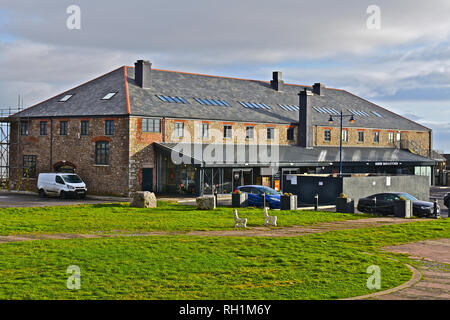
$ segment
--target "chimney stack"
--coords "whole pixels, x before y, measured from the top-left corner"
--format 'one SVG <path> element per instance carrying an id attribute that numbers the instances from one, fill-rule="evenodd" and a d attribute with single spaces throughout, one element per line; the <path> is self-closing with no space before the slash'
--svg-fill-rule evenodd
<path id="1" fill-rule="evenodd" d="M 278 71 L 274 71 L 273 74 L 273 78 L 270 83 L 272 88 L 277 91 L 282 91 L 283 86 L 284 82 L 282 80 L 282 72 Z"/>
<path id="2" fill-rule="evenodd" d="M 152 64 L 147 60 L 137 60 L 135 63 L 135 84 L 142 88 L 150 88 L 151 86 L 151 68 Z"/>
<path id="3" fill-rule="evenodd" d="M 301 147 L 309 148 L 313 148 L 313 138 L 312 115 L 312 101 L 313 93 L 305 88 L 304 90 L 300 91 L 299 96 L 299 105 L 300 109 L 299 114 L 298 139 L 298 142 Z"/>
<path id="4" fill-rule="evenodd" d="M 317 95 L 324 96 L 325 94 L 326 88 L 324 84 L 320 83 L 315 83 L 313 86 L 313 93 Z"/>

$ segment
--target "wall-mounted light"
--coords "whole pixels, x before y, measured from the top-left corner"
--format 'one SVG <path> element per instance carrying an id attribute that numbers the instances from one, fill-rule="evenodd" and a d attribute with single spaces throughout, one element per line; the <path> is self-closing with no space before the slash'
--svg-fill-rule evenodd
<path id="1" fill-rule="evenodd" d="M 333 123 L 333 118 L 330 114 L 330 117 L 328 121 L 331 126 Z"/>

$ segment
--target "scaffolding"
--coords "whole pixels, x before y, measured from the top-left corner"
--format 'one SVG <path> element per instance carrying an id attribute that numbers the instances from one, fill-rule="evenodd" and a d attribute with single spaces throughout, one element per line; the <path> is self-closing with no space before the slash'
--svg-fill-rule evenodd
<path id="1" fill-rule="evenodd" d="M 12 168 L 10 163 L 11 137 L 11 122 L 14 121 L 10 116 L 22 110 L 19 102 L 19 106 L 15 108 L 6 108 L 0 109 L 0 190 L 3 189 L 9 190 L 11 185 L 10 184 L 10 178 L 12 173 L 14 169 L 20 169 L 18 168 Z"/>

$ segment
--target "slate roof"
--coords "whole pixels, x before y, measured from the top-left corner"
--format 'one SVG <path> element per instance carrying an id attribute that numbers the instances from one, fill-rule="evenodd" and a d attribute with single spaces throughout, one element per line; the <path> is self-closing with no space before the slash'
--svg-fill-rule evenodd
<path id="1" fill-rule="evenodd" d="M 339 147 L 315 147 L 311 149 L 295 146 L 281 145 L 277 146 L 278 150 L 272 149 L 271 156 L 265 158 L 261 156 L 269 153 L 261 148 L 264 146 L 252 145 L 234 145 L 175 143 L 154 143 L 154 146 L 158 149 L 169 154 L 173 152 L 176 156 L 183 155 L 190 159 L 194 159 L 194 164 L 202 164 L 208 166 L 216 166 L 220 167 L 237 165 L 242 167 L 243 163 L 248 163 L 255 166 L 267 166 L 274 162 L 276 162 L 283 166 L 328 166 L 332 163 L 336 164 L 339 163 Z M 403 165 L 407 164 L 412 165 L 435 165 L 435 161 L 400 149 L 384 148 L 350 147 L 344 147 L 342 155 L 343 164 L 366 163 L 373 165 Z M 213 161 L 218 158 L 220 162 Z M 211 153 L 213 157 L 208 157 Z M 260 155 L 256 159 L 256 155 Z"/>
<path id="2" fill-rule="evenodd" d="M 128 115 L 178 118 L 289 124 L 297 124 L 299 111 L 286 111 L 278 105 L 298 105 L 298 92 L 306 88 L 311 90 L 310 86 L 284 84 L 282 92 L 272 89 L 268 81 L 250 80 L 187 73 L 152 69 L 152 88 L 145 89 L 138 87 L 134 81 L 134 68 L 124 66 L 25 110 L 15 115 L 22 117 L 110 115 Z M 355 124 L 350 124 L 347 120 L 344 127 L 414 130 L 422 131 L 430 129 L 367 101 L 344 90 L 327 88 L 324 96 L 313 95 L 312 107 L 331 107 L 337 110 L 343 109 L 346 114 L 349 108 L 367 112 L 370 117 L 355 116 Z M 193 98 L 223 99 L 231 106 L 214 106 L 202 105 Z M 312 124 L 329 126 L 328 115 L 313 111 Z M 187 99 L 188 104 L 163 102 L 156 95 L 177 96 Z M 252 109 L 243 107 L 238 101 L 246 102 L 263 103 L 271 107 L 270 109 Z M 100 100 L 109 92 L 118 92 L 111 100 Z M 75 94 L 65 103 L 58 100 L 66 94 Z M 375 116 L 371 111 L 379 113 L 382 117 Z M 335 121 L 336 127 L 339 121 Z M 127 78 L 124 77 L 126 71 Z"/>
<path id="3" fill-rule="evenodd" d="M 111 72 L 94 79 L 79 86 L 66 91 L 51 98 L 45 101 L 30 107 L 13 115 L 23 117 L 59 117 L 108 115 L 128 115 L 126 94 L 124 76 L 124 67 L 121 67 Z M 102 100 L 103 97 L 110 92 L 117 92 L 115 96 L 109 100 Z M 74 94 L 71 98 L 63 103 L 58 101 L 67 94 Z"/>

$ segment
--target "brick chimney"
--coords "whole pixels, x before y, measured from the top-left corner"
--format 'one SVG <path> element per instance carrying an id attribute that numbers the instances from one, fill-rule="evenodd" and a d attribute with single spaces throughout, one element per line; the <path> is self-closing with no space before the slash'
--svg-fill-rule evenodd
<path id="1" fill-rule="evenodd" d="M 282 72 L 278 71 L 274 71 L 273 74 L 273 78 L 270 83 L 272 88 L 277 91 L 282 91 L 283 87 L 284 81 L 282 81 Z"/>
<path id="2" fill-rule="evenodd" d="M 299 108 L 300 106 L 299 115 L 298 138 L 298 142 L 299 146 L 307 148 L 313 148 L 313 137 L 312 114 L 312 101 L 313 93 L 305 88 L 299 92 Z"/>
<path id="3" fill-rule="evenodd" d="M 325 94 L 326 88 L 324 84 L 320 83 L 315 83 L 313 86 L 313 93 L 317 95 L 324 96 Z"/>
<path id="4" fill-rule="evenodd" d="M 152 64 L 147 60 L 137 60 L 135 63 L 135 84 L 142 88 L 150 88 L 151 86 L 151 68 Z"/>

